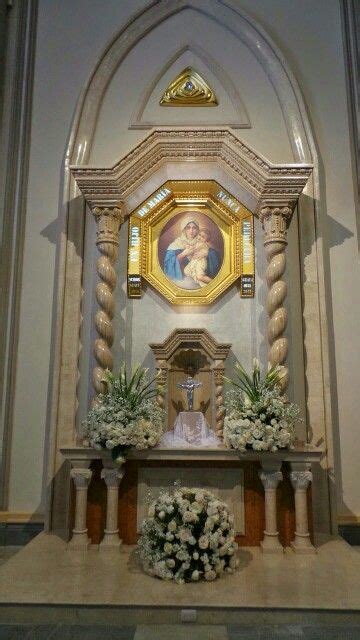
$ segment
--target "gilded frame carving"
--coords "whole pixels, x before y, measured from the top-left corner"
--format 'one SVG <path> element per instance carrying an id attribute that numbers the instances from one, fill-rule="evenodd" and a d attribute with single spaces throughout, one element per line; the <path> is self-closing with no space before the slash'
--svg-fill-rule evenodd
<path id="1" fill-rule="evenodd" d="M 198 181 L 168 181 L 131 213 L 129 223 L 128 288 L 129 297 L 141 297 L 143 278 L 165 297 L 173 305 L 206 305 L 211 303 L 237 280 L 241 277 L 240 292 L 245 297 L 252 297 L 254 293 L 254 235 L 253 214 L 214 180 L 204 180 Z M 159 255 L 162 232 L 179 219 L 189 213 L 202 220 L 207 219 L 208 225 L 222 237 L 222 251 L 218 270 L 209 282 L 193 289 L 183 288 L 164 271 L 164 267 L 160 262 Z"/>

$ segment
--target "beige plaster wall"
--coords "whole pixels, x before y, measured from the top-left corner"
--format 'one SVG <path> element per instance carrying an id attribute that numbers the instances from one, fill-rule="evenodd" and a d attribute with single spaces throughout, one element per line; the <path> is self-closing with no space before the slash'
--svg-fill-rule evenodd
<path id="1" fill-rule="evenodd" d="M 41 512 L 44 494 L 43 477 L 49 406 L 49 374 L 51 370 L 56 280 L 56 250 L 62 189 L 62 163 L 77 97 L 108 40 L 132 13 L 147 5 L 148 1 L 84 0 L 40 0 L 32 124 L 30 164 L 16 384 L 14 390 L 14 420 L 12 438 L 9 510 Z M 360 515 L 360 496 L 356 482 L 359 469 L 360 441 L 357 437 L 358 389 L 360 385 L 358 327 L 360 322 L 358 251 L 349 141 L 339 7 L 337 0 L 301 0 L 239 0 L 236 4 L 259 21 L 282 50 L 298 80 L 304 95 L 320 154 L 326 197 L 327 216 L 322 227 L 330 256 L 325 266 L 328 289 L 327 303 L 330 328 L 331 366 L 336 383 L 332 389 L 335 441 L 338 460 L 339 514 Z M 200 16 L 189 16 L 188 26 L 192 28 L 191 38 L 209 51 L 233 77 L 250 118 L 252 129 L 237 130 L 241 138 L 274 161 L 291 161 L 292 157 L 281 112 L 265 74 L 242 44 L 220 33 L 215 23 L 205 29 Z M 171 24 L 158 26 L 158 33 L 147 36 L 114 77 L 101 109 L 91 161 L 111 164 L 145 134 L 126 129 L 136 101 L 140 99 L 138 88 L 148 81 L 154 59 L 159 70 L 166 61 L 166 54 L 187 40 L 179 15 Z M 131 342 L 131 351 L 135 359 L 145 358 L 137 332 L 144 334 L 144 319 L 119 289 L 117 303 L 120 309 L 119 332 L 125 335 L 123 343 L 118 345 L 118 353 Z M 218 307 L 236 315 L 240 303 L 234 291 L 229 291 Z M 299 336 L 294 320 L 299 308 L 299 296 L 290 290 L 292 317 L 291 331 Z M 148 310 L 158 308 L 162 313 L 164 303 L 150 290 L 145 300 Z M 296 254 L 292 254 L 290 280 L 296 282 Z M 90 363 L 84 347 L 82 366 L 84 377 Z M 91 279 L 93 259 L 88 255 L 85 269 Z M 86 403 L 86 389 L 80 388 L 80 405 Z M 84 312 L 91 310 L 91 298 L 84 300 Z M 296 243 L 296 223 L 291 230 L 293 247 Z M 246 316 L 241 314 L 240 326 L 246 331 Z M 301 347 L 295 343 L 296 358 L 301 359 Z M 85 322 L 83 336 L 92 334 Z M 90 240 L 93 232 L 89 225 L 85 233 Z M 214 327 L 215 337 L 229 339 L 217 333 Z"/>

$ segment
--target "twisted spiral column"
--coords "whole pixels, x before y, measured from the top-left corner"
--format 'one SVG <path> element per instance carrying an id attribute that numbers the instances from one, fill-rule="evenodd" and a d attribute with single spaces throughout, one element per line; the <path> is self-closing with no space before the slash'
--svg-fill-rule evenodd
<path id="1" fill-rule="evenodd" d="M 157 377 L 158 390 L 156 400 L 161 409 L 165 410 L 165 396 L 166 390 L 165 392 L 168 377 L 168 373 L 167 369 L 166 362 L 162 361 L 156 361 Z"/>
<path id="2" fill-rule="evenodd" d="M 115 301 L 113 293 L 116 286 L 117 277 L 114 267 L 118 255 L 119 241 L 119 231 L 124 218 L 121 206 L 95 206 L 93 211 L 97 224 L 97 238 L 96 243 L 101 255 L 97 261 L 97 272 L 100 280 L 96 286 L 96 299 L 99 307 L 95 315 L 95 325 L 98 335 L 94 343 L 94 354 L 97 364 L 93 370 L 93 384 L 96 396 L 106 390 L 103 380 L 105 370 L 113 370 L 113 356 L 111 350 L 114 339 L 114 332 L 112 321 L 114 314 Z"/>
<path id="3" fill-rule="evenodd" d="M 285 369 L 280 383 L 283 391 L 287 388 L 289 380 L 289 371 L 285 364 L 288 353 L 288 340 L 284 335 L 287 326 L 288 316 L 287 310 L 284 304 L 287 294 L 287 284 L 283 278 L 286 269 L 286 265 L 287 227 L 293 211 L 290 207 L 276 207 L 266 206 L 261 209 L 260 216 L 264 231 L 264 245 L 268 262 L 266 273 L 266 279 L 268 287 L 267 310 L 269 316 L 268 329 L 269 354 L 268 358 L 271 365 L 282 365 Z"/>
<path id="4" fill-rule="evenodd" d="M 214 368 L 215 397 L 216 421 L 216 435 L 221 438 L 223 434 L 224 420 L 225 412 L 223 396 L 223 376 L 224 372 L 223 368 Z"/>

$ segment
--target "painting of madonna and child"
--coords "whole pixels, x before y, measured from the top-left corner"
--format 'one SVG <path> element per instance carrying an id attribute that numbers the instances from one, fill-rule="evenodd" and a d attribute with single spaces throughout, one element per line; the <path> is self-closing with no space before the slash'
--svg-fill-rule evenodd
<path id="1" fill-rule="evenodd" d="M 222 265 L 224 256 L 224 243 L 221 230 L 211 218 L 202 212 L 188 210 L 177 214 L 168 221 L 164 226 L 159 237 L 158 251 L 159 263 L 165 275 L 179 287 L 187 290 L 198 289 L 207 285 L 213 280 L 218 273 Z"/>

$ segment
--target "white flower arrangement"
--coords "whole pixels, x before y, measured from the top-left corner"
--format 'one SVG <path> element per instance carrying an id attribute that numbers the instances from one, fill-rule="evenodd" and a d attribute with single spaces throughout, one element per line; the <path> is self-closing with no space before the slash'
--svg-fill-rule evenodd
<path id="1" fill-rule="evenodd" d="M 144 449 L 154 447 L 159 441 L 163 432 L 163 411 L 154 399 L 157 392 L 152 386 L 154 379 L 147 381 L 147 370 L 138 366 L 130 377 L 127 376 L 125 365 L 122 366 L 118 377 L 107 371 L 104 380 L 107 386 L 107 392 L 99 395 L 96 403 L 83 422 L 83 434 L 91 446 L 97 449 L 105 448 L 111 450 L 113 459 L 121 463 L 124 459 L 124 454 L 129 448 Z"/>
<path id="2" fill-rule="evenodd" d="M 281 393 L 280 384 L 283 373 L 283 367 L 279 366 L 272 367 L 262 379 L 260 375 L 260 369 L 258 360 L 254 358 L 252 376 L 249 376 L 240 364 L 235 365 L 237 376 L 236 380 L 226 379 L 235 387 L 228 392 L 226 399 L 226 416 L 224 422 L 224 431 L 223 435 L 226 446 L 244 452 L 249 448 L 258 451 L 269 451 L 273 452 L 281 448 L 292 448 L 295 438 L 295 424 L 299 419 L 299 408 L 294 403 L 290 403 Z"/>
<path id="3" fill-rule="evenodd" d="M 173 580 L 180 583 L 202 580 L 212 581 L 224 572 L 232 573 L 239 564 L 235 556 L 237 545 L 235 541 L 233 525 L 234 519 L 226 504 L 220 501 L 210 492 L 203 489 L 179 488 L 172 495 L 163 491 L 157 500 L 150 505 L 148 517 L 142 523 L 142 534 L 138 542 L 139 550 L 144 569 L 149 574 L 165 580 Z"/>

